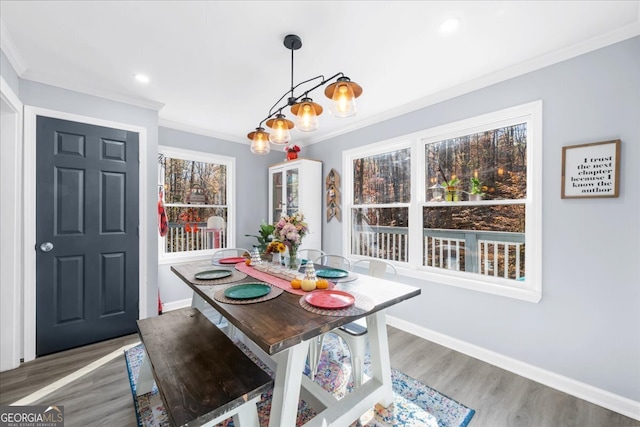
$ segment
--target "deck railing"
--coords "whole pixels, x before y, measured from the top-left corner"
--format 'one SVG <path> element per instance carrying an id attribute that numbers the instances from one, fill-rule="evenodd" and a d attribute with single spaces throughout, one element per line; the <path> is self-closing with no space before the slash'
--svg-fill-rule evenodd
<path id="1" fill-rule="evenodd" d="M 422 265 L 427 266 L 503 277 L 516 280 L 524 276 L 524 258 L 525 238 L 523 233 L 466 230 L 424 229 L 422 239 L 423 258 Z M 364 230 L 359 230 L 353 233 L 352 254 L 403 262 L 408 262 L 408 250 L 409 246 L 408 229 L 401 227 L 368 227 Z"/>
<path id="2" fill-rule="evenodd" d="M 227 236 L 226 229 L 207 229 L 207 222 L 197 224 L 199 230 L 187 232 L 184 225 L 179 223 L 169 223 L 167 235 L 165 237 L 165 249 L 167 253 L 192 251 L 209 249 L 222 248 L 226 247 Z"/>

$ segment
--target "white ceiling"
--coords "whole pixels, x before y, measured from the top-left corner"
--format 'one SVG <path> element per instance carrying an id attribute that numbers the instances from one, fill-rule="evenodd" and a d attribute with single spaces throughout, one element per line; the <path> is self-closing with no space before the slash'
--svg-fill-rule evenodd
<path id="1" fill-rule="evenodd" d="M 246 134 L 254 129 L 290 86 L 290 51 L 281 44 L 286 34 L 299 34 L 304 46 L 295 52 L 294 84 L 321 74 L 328 77 L 341 71 L 365 89 L 358 101 L 358 116 L 345 119 L 332 118 L 327 111 L 320 118 L 320 130 L 313 133 L 292 132 L 293 142 L 305 145 L 380 121 L 640 34 L 640 1 L 190 1 L 0 1 L 1 46 L 22 78 L 159 110 L 159 124 L 249 144 Z M 460 18 L 460 31 L 448 36 L 439 33 L 439 25 L 448 17 Z M 329 107 L 322 88 L 311 94 L 316 102 Z M 132 78 L 137 73 L 146 73 L 152 81 L 143 86 Z"/>

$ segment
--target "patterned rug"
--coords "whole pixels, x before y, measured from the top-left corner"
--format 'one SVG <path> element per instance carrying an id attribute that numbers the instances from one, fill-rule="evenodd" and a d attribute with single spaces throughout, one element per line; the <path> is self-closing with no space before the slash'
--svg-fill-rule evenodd
<path id="1" fill-rule="evenodd" d="M 387 408 L 377 406 L 361 416 L 350 427 L 404 427 L 408 426 L 447 427 L 466 427 L 476 412 L 399 371 L 392 368 L 392 378 L 395 403 Z M 342 345 L 340 339 L 331 333 L 326 335 L 315 382 L 333 393 L 339 399 L 352 390 L 353 386 L 350 376 L 350 369 L 348 347 Z M 125 357 L 139 427 L 165 427 L 169 426 L 162 402 L 155 385 L 150 393 L 136 397 L 136 382 L 143 353 L 142 344 L 125 351 Z M 264 393 L 258 406 L 260 426 L 268 426 L 272 393 L 272 389 Z M 304 400 L 299 401 L 297 425 L 301 425 L 315 416 L 316 412 Z M 238 346 L 254 361 L 273 377 L 273 372 L 245 346 L 237 341 Z M 233 427 L 233 421 L 229 419 L 216 427 Z M 368 354 L 365 360 L 365 377 L 369 372 Z M 305 368 L 305 375 L 309 374 L 308 364 Z"/>

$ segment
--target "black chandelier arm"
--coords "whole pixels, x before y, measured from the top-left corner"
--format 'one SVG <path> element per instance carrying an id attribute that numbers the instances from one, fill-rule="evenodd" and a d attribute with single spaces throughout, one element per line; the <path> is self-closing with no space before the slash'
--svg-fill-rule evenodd
<path id="1" fill-rule="evenodd" d="M 332 80 L 339 77 L 345 77 L 344 72 L 338 72 L 332 76 L 327 79 L 324 79 L 324 75 L 320 75 L 301 82 L 294 86 L 288 91 L 283 94 L 279 100 L 272 106 L 267 117 L 260 122 L 260 125 L 272 117 L 279 111 L 280 111 L 287 106 L 291 106 L 295 104 L 300 99 L 307 96 L 311 92 L 322 86 L 323 86 Z M 315 86 L 305 91 L 297 97 L 293 97 L 293 91 L 303 84 L 310 82 L 319 78 L 322 78 L 323 80 Z M 291 97 L 289 97 L 287 101 L 287 105 L 283 105 L 277 108 L 278 104 L 291 92 Z"/>

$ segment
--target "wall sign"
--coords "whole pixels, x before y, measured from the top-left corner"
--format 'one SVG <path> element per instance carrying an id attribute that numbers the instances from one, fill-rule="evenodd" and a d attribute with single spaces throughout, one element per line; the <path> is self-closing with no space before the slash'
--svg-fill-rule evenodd
<path id="1" fill-rule="evenodd" d="M 562 198 L 596 198 L 619 197 L 619 190 L 620 140 L 609 141 L 562 147 Z"/>
<path id="2" fill-rule="evenodd" d="M 341 210 L 340 203 L 341 205 L 340 194 L 340 177 L 338 173 L 335 169 L 331 169 L 325 181 L 326 187 L 327 220 L 328 223 L 334 216 L 341 223 Z"/>

